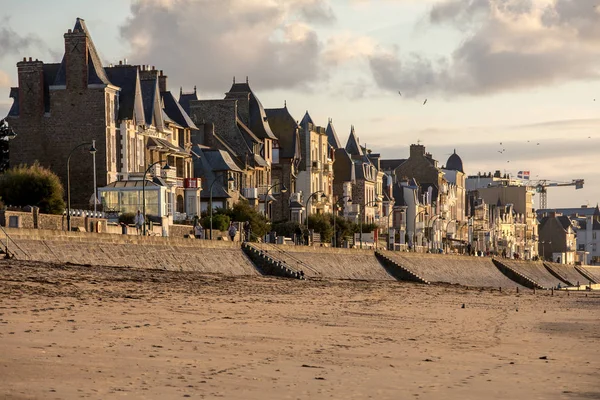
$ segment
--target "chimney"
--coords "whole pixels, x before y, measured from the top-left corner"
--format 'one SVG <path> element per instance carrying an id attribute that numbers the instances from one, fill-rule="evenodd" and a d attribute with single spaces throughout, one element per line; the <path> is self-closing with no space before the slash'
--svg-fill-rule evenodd
<path id="1" fill-rule="evenodd" d="M 17 63 L 19 88 L 19 105 L 20 115 L 26 117 L 41 117 L 44 112 L 44 85 L 43 62 L 39 61 L 32 61 L 31 56 L 28 62 L 26 58 L 21 62 Z"/>
<path id="2" fill-rule="evenodd" d="M 169 78 L 165 75 L 164 75 L 162 70 L 160 70 L 159 73 L 159 88 L 160 92 L 165 92 L 168 90 L 167 87 L 167 78 Z"/>
<path id="3" fill-rule="evenodd" d="M 66 85 L 68 90 L 79 90 L 87 88 L 88 80 L 88 38 L 85 32 L 83 32 L 77 29 L 64 35 L 65 46 L 66 74 Z"/>
<path id="4" fill-rule="evenodd" d="M 410 147 L 410 158 L 417 157 L 424 157 L 426 153 L 425 152 L 425 146 L 418 144 L 412 144 Z"/>

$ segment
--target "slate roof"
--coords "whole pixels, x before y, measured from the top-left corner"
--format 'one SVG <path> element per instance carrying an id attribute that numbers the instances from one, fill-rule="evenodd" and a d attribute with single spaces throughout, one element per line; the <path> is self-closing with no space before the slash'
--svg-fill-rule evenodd
<path id="1" fill-rule="evenodd" d="M 597 220 L 599 219 L 594 218 L 592 222 L 592 229 L 593 231 L 597 231 L 600 230 L 600 221 Z M 582 230 L 586 230 L 587 228 L 587 221 L 586 219 L 582 219 L 578 221 L 579 228 L 578 229 Z"/>
<path id="2" fill-rule="evenodd" d="M 19 88 L 17 87 L 11 87 L 10 93 L 9 97 L 13 99 L 13 103 L 8 113 L 8 116 L 18 116 L 20 111 L 19 108 Z"/>
<path id="3" fill-rule="evenodd" d="M 331 118 L 328 123 L 328 125 L 326 129 L 326 133 L 328 140 L 328 144 L 334 149 L 342 148 L 342 146 L 334 127 Z"/>
<path id="4" fill-rule="evenodd" d="M 454 152 L 448 159 L 446 165 L 446 169 L 449 170 L 453 170 L 461 172 L 465 173 L 464 172 L 462 159 L 456 154 L 456 150 L 454 150 Z"/>
<path id="5" fill-rule="evenodd" d="M 310 124 L 315 125 L 308 111 L 307 110 L 303 118 L 300 123 L 300 125 L 304 127 L 306 124 Z"/>
<path id="6" fill-rule="evenodd" d="M 157 93 L 157 84 L 156 80 L 142 80 L 140 83 L 141 87 L 145 120 L 146 125 L 152 125 L 153 121 L 155 102 L 155 97 Z"/>
<path id="7" fill-rule="evenodd" d="M 189 152 L 182 148 L 169 142 L 169 141 L 160 138 L 154 137 L 149 137 L 147 143 L 147 147 L 156 147 L 171 153 L 175 153 L 183 155 L 189 155 Z"/>
<path id="8" fill-rule="evenodd" d="M 350 134 L 346 145 L 345 148 L 348 153 L 353 156 L 364 156 L 364 154 L 360 145 L 359 144 L 358 139 L 355 132 L 354 125 L 353 127 L 352 125 Z"/>
<path id="9" fill-rule="evenodd" d="M 395 200 L 394 206 L 398 206 L 409 206 L 408 205 L 405 200 L 404 195 L 404 188 L 399 184 L 395 184 L 392 188 L 392 193 Z"/>
<path id="10" fill-rule="evenodd" d="M 193 101 L 199 100 L 196 90 L 195 89 L 193 93 L 184 93 L 181 89 L 180 92 L 179 103 L 185 112 L 189 115 L 190 113 L 190 102 Z"/>
<path id="11" fill-rule="evenodd" d="M 203 150 L 203 154 L 205 158 L 210 165 L 213 171 L 230 171 L 243 172 L 235 163 L 231 157 L 226 151 L 220 150 Z"/>
<path id="12" fill-rule="evenodd" d="M 176 100 L 170 91 L 161 92 L 161 96 L 165 112 L 170 118 L 184 128 L 198 129 L 194 123 L 191 119 L 188 114 Z"/>
<path id="13" fill-rule="evenodd" d="M 230 93 L 249 93 L 249 121 L 248 126 L 256 136 L 262 139 L 266 139 L 277 140 L 277 137 L 273 133 L 268 123 L 268 119 L 265 110 L 260 101 L 252 91 L 248 83 L 234 83 L 227 94 L 226 99 Z"/>
<path id="14" fill-rule="evenodd" d="M 291 115 L 286 107 L 282 108 L 270 109 L 265 110 L 271 129 L 279 141 L 279 154 L 280 158 L 291 158 L 298 157 L 297 148 L 299 139 L 298 136 L 298 126 L 295 120 Z"/>
<path id="15" fill-rule="evenodd" d="M 123 66 L 109 67 L 105 69 L 108 77 L 113 84 L 121 88 L 119 95 L 119 109 L 118 120 L 133 120 L 134 116 L 136 87 L 137 85 L 139 72 L 137 66 L 131 66 Z"/>
<path id="16" fill-rule="evenodd" d="M 88 41 L 88 84 L 102 84 L 107 85 L 111 83 L 106 74 L 99 56 L 97 52 L 84 20 L 78 17 L 72 32 L 79 31 L 86 33 Z M 61 86 L 66 86 L 66 58 L 64 55 L 54 82 L 54 85 Z"/>
<path id="17" fill-rule="evenodd" d="M 567 208 L 545 209 L 540 209 L 535 211 L 539 214 L 537 215 L 542 215 L 546 213 L 554 212 L 559 213 L 566 216 L 587 216 L 600 215 L 600 211 L 597 206 L 595 207 L 589 207 Z"/>

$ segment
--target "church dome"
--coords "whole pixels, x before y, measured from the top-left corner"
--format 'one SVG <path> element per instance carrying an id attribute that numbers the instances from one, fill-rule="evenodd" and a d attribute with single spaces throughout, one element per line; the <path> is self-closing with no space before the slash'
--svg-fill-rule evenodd
<path id="1" fill-rule="evenodd" d="M 454 152 L 449 158 L 446 164 L 446 169 L 448 170 L 452 170 L 459 171 L 463 173 L 464 173 L 462 159 L 456 154 L 456 150 L 454 150 Z"/>

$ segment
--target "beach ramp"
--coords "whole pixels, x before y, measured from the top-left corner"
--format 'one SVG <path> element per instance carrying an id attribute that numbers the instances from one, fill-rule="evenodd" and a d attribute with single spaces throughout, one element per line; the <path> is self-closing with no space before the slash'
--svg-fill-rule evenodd
<path id="1" fill-rule="evenodd" d="M 306 278 L 316 278 L 358 280 L 382 280 L 391 281 L 395 280 L 378 261 L 372 250 L 349 249 L 301 246 L 292 246 L 265 244 L 256 245 L 265 253 L 275 260 L 281 261 L 293 269 L 303 271 Z"/>
<path id="2" fill-rule="evenodd" d="M 544 262 L 544 265 L 548 270 L 551 274 L 560 279 L 564 282 L 570 286 L 576 286 L 579 281 L 580 286 L 582 284 L 587 284 L 589 281 L 586 276 L 582 275 L 575 267 L 574 265 L 568 265 L 549 262 Z"/>
<path id="3" fill-rule="evenodd" d="M 508 288 L 523 287 L 503 274 L 494 264 L 491 258 L 485 257 L 477 257 L 437 254 L 429 254 L 402 252 L 381 251 L 379 252 L 406 269 L 432 283 L 442 283 L 457 284 L 465 286 L 502 288 Z"/>
<path id="4" fill-rule="evenodd" d="M 550 289 L 558 286 L 558 284 L 564 285 L 568 285 L 568 283 L 551 274 L 541 261 L 528 261 L 508 259 L 501 258 L 503 259 L 495 259 L 500 263 L 518 274 L 535 283 L 539 288 Z"/>

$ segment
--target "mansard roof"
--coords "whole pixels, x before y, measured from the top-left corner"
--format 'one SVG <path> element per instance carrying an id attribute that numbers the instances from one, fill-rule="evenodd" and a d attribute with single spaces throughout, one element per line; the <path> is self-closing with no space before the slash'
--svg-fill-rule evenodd
<path id="1" fill-rule="evenodd" d="M 235 83 L 235 81 L 227 94 L 226 93 L 226 98 L 230 98 L 235 96 L 228 96 L 231 94 L 239 93 L 244 94 L 244 93 L 249 95 L 249 117 L 248 126 L 256 136 L 262 139 L 266 139 L 277 140 L 277 137 L 273 133 L 267 121 L 267 117 L 265 110 L 260 101 L 251 89 L 248 83 Z"/>
<path id="2" fill-rule="evenodd" d="M 328 140 L 329 145 L 334 149 L 342 148 L 342 146 L 334 127 L 331 119 L 329 119 L 328 126 L 327 125 L 326 133 Z"/>
<path id="3" fill-rule="evenodd" d="M 199 100 L 198 96 L 197 95 L 196 87 L 194 87 L 194 91 L 190 93 L 184 93 L 182 88 L 180 88 L 180 92 L 179 103 L 185 112 L 189 115 L 190 113 L 190 102 L 192 101 Z"/>
<path id="4" fill-rule="evenodd" d="M 142 80 L 140 83 L 141 85 L 145 122 L 146 125 L 153 125 L 153 118 L 156 104 L 155 100 L 157 93 L 158 88 L 156 80 Z"/>
<path id="5" fill-rule="evenodd" d="M 105 69 L 108 76 L 113 85 L 120 87 L 119 98 L 119 107 L 118 120 L 131 120 L 134 118 L 135 108 L 135 100 L 139 82 L 139 71 L 137 66 L 128 66 L 121 66 L 109 67 Z"/>
<path id="6" fill-rule="evenodd" d="M 355 132 L 354 126 L 352 126 L 351 129 L 350 135 L 346 144 L 345 148 L 348 153 L 353 156 L 364 156 L 364 152 L 359 144 L 358 139 Z"/>
<path id="7" fill-rule="evenodd" d="M 164 110 L 168 117 L 184 128 L 198 129 L 187 113 L 176 100 L 170 91 L 161 92 L 161 96 L 163 103 Z"/>
<path id="8" fill-rule="evenodd" d="M 310 124 L 315 125 L 308 111 L 309 110 L 307 110 L 301 122 L 300 121 L 300 125 L 304 127 L 306 124 Z"/>
<path id="9" fill-rule="evenodd" d="M 298 145 L 299 140 L 298 135 L 298 125 L 296 121 L 289 112 L 286 106 L 282 108 L 270 109 L 265 110 L 271 129 L 279 141 L 279 156 L 282 158 L 292 158 L 300 156 Z"/>
<path id="10" fill-rule="evenodd" d="M 83 19 L 77 18 L 73 31 L 74 32 L 82 32 L 86 35 L 88 43 L 88 84 L 100 84 L 109 85 L 111 83 L 106 74 L 88 29 Z M 66 86 L 66 57 L 64 55 L 54 82 L 54 85 L 59 86 Z"/>

